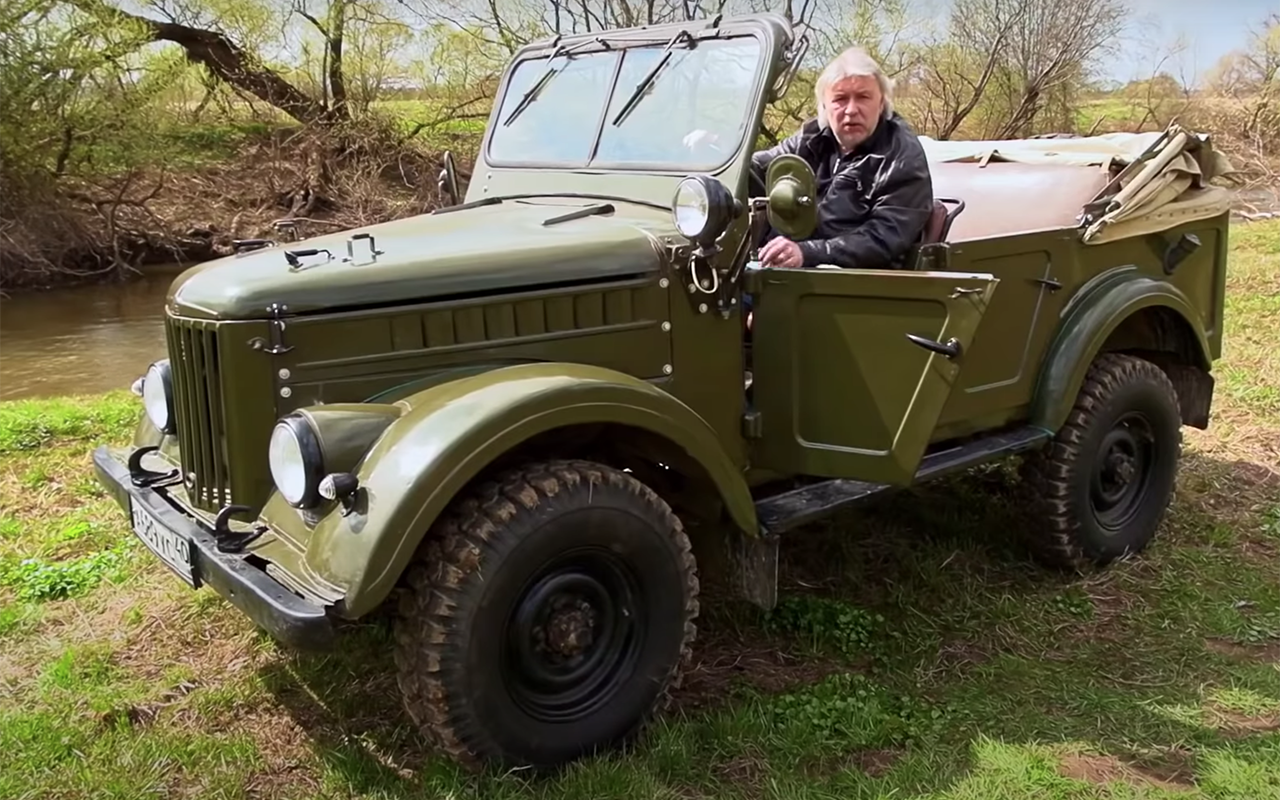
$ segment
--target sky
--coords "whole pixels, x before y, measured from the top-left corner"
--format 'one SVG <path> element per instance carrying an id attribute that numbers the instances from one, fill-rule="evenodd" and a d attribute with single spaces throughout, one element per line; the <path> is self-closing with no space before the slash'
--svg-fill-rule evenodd
<path id="1" fill-rule="evenodd" d="M 1144 18 L 1156 23 L 1155 36 L 1149 40 L 1144 36 L 1132 42 L 1124 57 L 1117 59 L 1108 71 L 1108 76 L 1118 81 L 1149 77 L 1159 58 L 1153 51 L 1156 46 L 1171 44 L 1180 34 L 1186 38 L 1187 50 L 1165 64 L 1176 78 L 1192 81 L 1213 67 L 1221 56 L 1244 46 L 1248 41 L 1250 25 L 1258 29 L 1268 13 L 1280 12 L 1280 0 L 1127 0 L 1135 20 Z"/>

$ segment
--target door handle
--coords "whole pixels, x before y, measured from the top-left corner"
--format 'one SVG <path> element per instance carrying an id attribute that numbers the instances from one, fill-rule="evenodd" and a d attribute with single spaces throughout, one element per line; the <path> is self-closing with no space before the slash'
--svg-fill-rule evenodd
<path id="1" fill-rule="evenodd" d="M 955 359 L 961 354 L 962 350 L 960 343 L 954 337 L 943 343 L 913 334 L 906 334 L 907 338 L 913 343 L 925 349 L 942 355 L 950 359 Z"/>

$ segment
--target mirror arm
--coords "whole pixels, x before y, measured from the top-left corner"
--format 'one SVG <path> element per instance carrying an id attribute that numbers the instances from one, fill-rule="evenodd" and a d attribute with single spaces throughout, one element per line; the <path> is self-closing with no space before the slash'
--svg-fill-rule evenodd
<path id="1" fill-rule="evenodd" d="M 736 294 L 747 263 L 755 259 L 757 252 L 755 243 L 763 232 L 767 223 L 767 197 L 749 199 L 747 230 L 739 243 L 724 279 L 721 283 L 717 295 L 717 309 L 723 318 L 728 318 L 737 302 Z"/>

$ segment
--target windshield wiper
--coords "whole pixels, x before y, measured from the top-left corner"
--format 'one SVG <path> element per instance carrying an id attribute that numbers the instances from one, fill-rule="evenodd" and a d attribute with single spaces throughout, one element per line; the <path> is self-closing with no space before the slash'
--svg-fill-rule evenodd
<path id="1" fill-rule="evenodd" d="M 616 127 L 625 119 L 638 104 L 641 98 L 649 88 L 658 74 L 671 57 L 673 47 L 682 39 L 693 45 L 694 40 L 687 30 L 682 30 L 674 36 L 666 45 L 658 62 L 637 85 L 622 108 L 612 121 L 612 125 Z"/>
<path id="2" fill-rule="evenodd" d="M 588 45 L 598 45 L 609 50 L 609 44 L 601 37 L 596 37 L 568 48 L 558 44 L 548 58 L 548 67 L 530 89 L 526 91 L 517 105 L 510 113 L 502 124 L 507 126 L 532 103 L 553 77 L 557 75 L 565 69 L 567 65 L 558 68 L 551 64 L 557 58 L 561 56 L 569 56 Z"/>

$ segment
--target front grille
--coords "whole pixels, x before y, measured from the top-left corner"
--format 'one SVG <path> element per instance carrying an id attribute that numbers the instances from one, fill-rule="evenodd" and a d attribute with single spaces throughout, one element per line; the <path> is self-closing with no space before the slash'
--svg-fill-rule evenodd
<path id="1" fill-rule="evenodd" d="M 230 478 L 228 468 L 227 437 L 221 376 L 222 372 L 216 323 L 170 317 L 167 328 L 168 349 L 170 354 L 177 433 L 187 490 L 192 501 L 205 509 L 216 510 L 230 502 Z"/>

